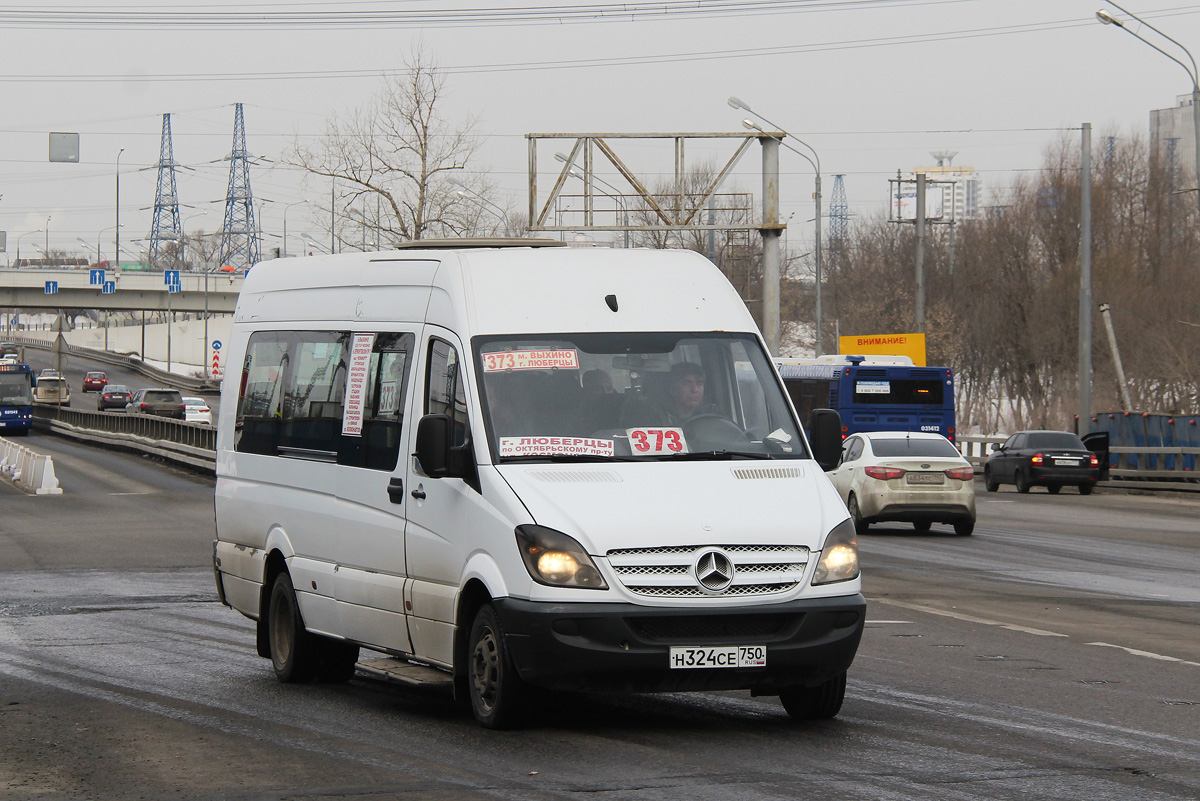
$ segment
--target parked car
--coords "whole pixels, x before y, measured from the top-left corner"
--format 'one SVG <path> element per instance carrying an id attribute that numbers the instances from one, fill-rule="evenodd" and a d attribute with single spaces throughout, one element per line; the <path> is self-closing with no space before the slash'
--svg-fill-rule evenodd
<path id="1" fill-rule="evenodd" d="M 102 411 L 112 409 L 125 409 L 127 405 L 131 400 L 132 394 L 128 388 L 124 385 L 107 384 L 101 392 L 97 405 L 97 409 Z"/>
<path id="2" fill-rule="evenodd" d="M 204 399 L 199 397 L 184 397 L 183 401 L 185 405 L 185 420 L 191 422 L 200 422 L 212 425 L 212 415 L 210 407 Z"/>
<path id="3" fill-rule="evenodd" d="M 984 480 L 987 491 L 996 492 L 1001 484 L 1013 483 L 1019 493 L 1026 493 L 1035 485 L 1046 486 L 1048 493 L 1057 494 L 1063 486 L 1076 486 L 1082 495 L 1090 494 L 1099 478 L 1101 467 L 1099 457 L 1073 432 L 1036 430 L 1016 432 L 1003 443 L 995 445 L 984 467 Z"/>
<path id="4" fill-rule="evenodd" d="M 102 391 L 108 382 L 107 376 L 104 372 L 96 371 L 86 373 L 82 384 L 82 388 L 85 393 L 91 391 Z"/>
<path id="5" fill-rule="evenodd" d="M 181 393 L 177 390 L 165 388 L 146 388 L 135 391 L 126 407 L 127 413 L 172 417 L 181 420 L 185 418 L 185 406 Z"/>
<path id="6" fill-rule="evenodd" d="M 871 523 L 889 521 L 910 521 L 918 532 L 928 531 L 934 522 L 952 524 L 957 535 L 966 536 L 973 532 L 976 516 L 973 467 L 949 440 L 939 434 L 911 432 L 862 432 L 849 437 L 843 444 L 842 456 L 838 466 L 827 474 L 846 504 L 859 534 L 866 533 Z"/>

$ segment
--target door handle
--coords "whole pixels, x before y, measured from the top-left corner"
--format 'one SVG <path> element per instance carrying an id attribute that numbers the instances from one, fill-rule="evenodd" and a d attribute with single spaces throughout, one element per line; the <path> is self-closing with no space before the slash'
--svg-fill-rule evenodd
<path id="1" fill-rule="evenodd" d="M 417 488 L 419 489 L 412 490 L 410 494 L 414 498 L 418 500 L 422 500 L 426 499 L 426 494 L 423 489 Z"/>
<path id="2" fill-rule="evenodd" d="M 391 478 L 388 485 L 387 490 L 390 502 L 396 504 L 400 504 L 404 502 L 403 493 L 403 479 L 399 478 Z"/>

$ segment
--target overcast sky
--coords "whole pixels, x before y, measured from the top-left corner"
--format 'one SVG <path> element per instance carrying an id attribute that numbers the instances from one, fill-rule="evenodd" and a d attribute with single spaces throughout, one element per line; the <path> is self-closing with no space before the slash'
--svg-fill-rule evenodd
<path id="1" fill-rule="evenodd" d="M 1092 122 L 1095 136 L 1147 136 L 1149 110 L 1172 105 L 1193 86 L 1182 68 L 1126 33 L 1095 21 L 1097 8 L 1125 17 L 1102 0 L 704 0 L 624 4 L 625 14 L 600 13 L 609 5 L 557 6 L 538 0 L 515 7 L 479 0 L 466 4 L 428 0 L 314 2 L 102 3 L 65 0 L 54 4 L 0 3 L 0 78 L 3 82 L 0 225 L 8 234 L 7 256 L 36 245 L 65 250 L 103 239 L 104 258 L 111 258 L 115 162 L 120 148 L 122 242 L 149 237 L 163 114 L 170 111 L 178 173 L 178 194 L 187 231 L 219 229 L 228 179 L 235 102 L 243 102 L 249 152 L 273 160 L 293 141 L 321 135 L 327 119 L 366 103 L 381 87 L 381 73 L 401 67 L 416 47 L 423 47 L 447 76 L 444 115 L 454 122 L 474 114 L 485 141 L 477 164 L 499 187 L 498 201 L 519 210 L 527 207 L 527 132 L 741 132 L 744 115 L 725 102 L 732 94 L 814 147 L 821 157 L 827 212 L 836 174 L 844 174 L 850 209 L 859 216 L 885 212 L 888 176 L 933 162 L 929 151 L 956 150 L 955 164 L 978 168 L 989 199 L 1022 173 L 1040 167 L 1044 148 L 1066 135 L 1077 141 L 1080 122 Z M 264 250 L 278 245 L 285 205 L 327 196 L 329 185 L 265 162 L 252 171 L 252 189 L 263 206 Z M 782 196 L 793 249 L 812 237 L 812 168 L 797 156 L 782 152 Z M 1125 0 L 1121 4 L 1192 49 L 1200 49 L 1200 2 Z M 47 163 L 50 131 L 80 133 L 80 164 Z M 329 241 L 303 202 L 287 211 L 292 251 L 301 232 Z M 760 191 L 758 148 L 744 158 L 733 181 L 746 191 Z M 645 151 L 628 156 L 646 172 L 671 170 L 671 154 Z M 694 144 L 687 158 L 727 157 L 730 146 Z M 552 183 L 551 160 L 538 178 L 542 187 Z"/>

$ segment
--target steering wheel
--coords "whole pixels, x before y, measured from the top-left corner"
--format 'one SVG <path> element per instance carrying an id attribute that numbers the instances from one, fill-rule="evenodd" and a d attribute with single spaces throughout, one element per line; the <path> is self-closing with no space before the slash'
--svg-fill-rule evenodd
<path id="1" fill-rule="evenodd" d="M 723 415 L 712 413 L 705 413 L 694 416 L 683 423 L 683 430 L 689 445 L 694 442 L 704 444 L 703 450 L 718 448 L 726 446 L 738 446 L 752 441 L 750 434 Z"/>

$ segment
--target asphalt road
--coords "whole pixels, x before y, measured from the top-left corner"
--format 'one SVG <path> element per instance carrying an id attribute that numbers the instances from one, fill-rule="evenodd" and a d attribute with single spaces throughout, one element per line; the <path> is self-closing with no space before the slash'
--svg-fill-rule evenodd
<path id="1" fill-rule="evenodd" d="M 979 492 L 979 524 L 973 537 L 958 538 L 941 526 L 922 536 L 903 526 L 879 526 L 861 539 L 869 621 L 840 718 L 816 724 L 794 725 L 774 698 L 752 698 L 746 693 L 546 697 L 547 711 L 526 731 L 489 733 L 447 698 L 359 678 L 346 685 L 282 686 L 254 651 L 252 622 L 216 603 L 208 560 L 213 536 L 212 480 L 134 456 L 104 452 L 35 433 L 26 443 L 54 455 L 64 495 L 38 498 L 0 489 L 0 798 L 93 798 L 748 799 L 1189 799 L 1200 793 L 1200 501 L 1098 492 L 1090 496 Z"/>

